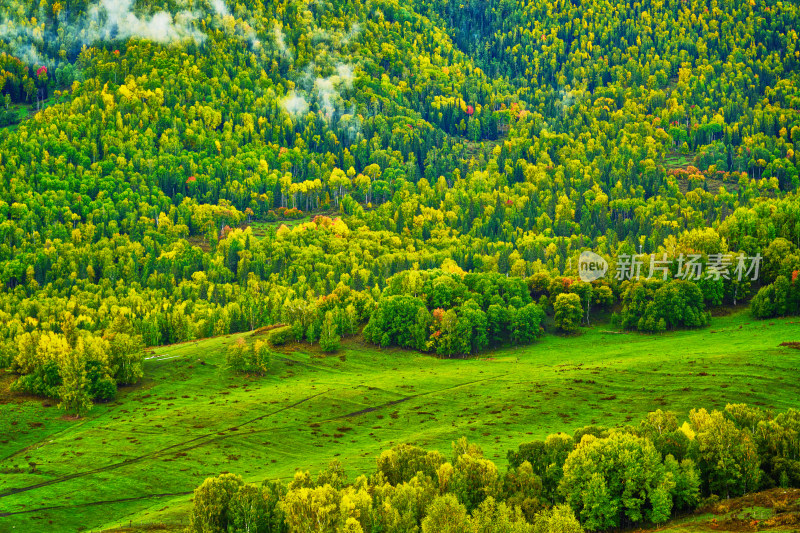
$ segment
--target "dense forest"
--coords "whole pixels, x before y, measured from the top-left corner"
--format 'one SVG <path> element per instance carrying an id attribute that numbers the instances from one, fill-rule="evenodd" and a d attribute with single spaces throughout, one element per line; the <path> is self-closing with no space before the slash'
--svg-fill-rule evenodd
<path id="1" fill-rule="evenodd" d="M 320 342 L 335 351 L 338 336 L 360 333 L 379 346 L 397 345 L 447 356 L 472 354 L 493 346 L 532 342 L 548 329 L 573 332 L 597 309 L 613 309 L 619 327 L 651 332 L 708 324 L 708 308 L 751 300 L 757 318 L 796 314 L 800 306 L 800 203 L 797 197 L 800 108 L 797 4 L 775 1 L 742 3 L 692 0 L 624 3 L 440 2 L 252 2 L 58 2 L 4 6 L 0 68 L 7 126 L 0 134 L 0 342 L 0 361 L 20 375 L 16 388 L 57 398 L 79 412 L 141 377 L 142 348 L 286 323 L 285 340 Z M 612 275 L 591 285 L 578 279 L 578 254 L 588 248 L 609 259 Z M 702 266 L 724 266 L 692 280 L 678 263 L 653 277 L 655 258 L 685 256 Z M 646 279 L 622 279 L 613 275 L 622 256 L 641 261 Z M 743 257 L 761 259 L 760 271 L 734 271 Z"/>
<path id="2" fill-rule="evenodd" d="M 610 328 L 648 336 L 709 325 L 714 311 L 745 305 L 756 320 L 800 314 L 800 4 L 791 1 L 673 0 L 409 0 L 226 0 L 12 0 L 0 5 L 0 367 L 13 378 L 10 391 L 54 400 L 75 419 L 144 378 L 148 348 L 240 332 L 263 331 L 258 343 L 235 342 L 226 350 L 229 369 L 249 377 L 268 374 L 281 345 L 337 352 L 344 337 L 358 337 L 380 353 L 391 346 L 449 359 L 541 341 L 543 335 L 574 336 L 599 318 Z M 590 426 L 509 449 L 504 473 L 466 438 L 453 443 L 451 456 L 402 443 L 380 454 L 375 471 L 350 480 L 337 461 L 315 478 L 301 470 L 291 482 L 254 485 L 231 473 L 208 479 L 194 492 L 191 531 L 470 532 L 580 532 L 657 524 L 720 499 L 772 487 L 800 487 L 800 417 L 795 409 L 782 412 L 734 403 L 720 411 L 692 410 L 685 419 L 659 409 L 633 427 Z M 586 282 L 580 259 L 589 250 L 608 262 L 606 276 Z"/>

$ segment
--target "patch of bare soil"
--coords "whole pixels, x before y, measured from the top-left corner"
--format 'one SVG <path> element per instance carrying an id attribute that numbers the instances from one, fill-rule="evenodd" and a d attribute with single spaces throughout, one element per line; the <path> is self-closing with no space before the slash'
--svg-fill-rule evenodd
<path id="1" fill-rule="evenodd" d="M 722 501 L 711 505 L 697 511 L 699 513 L 711 513 L 722 516 L 718 518 L 712 518 L 705 525 L 710 529 L 716 531 L 734 532 L 765 531 L 771 530 L 780 531 L 797 531 L 800 524 L 800 489 L 788 489 L 776 488 L 738 498 Z M 772 510 L 773 516 L 766 519 L 759 519 L 751 509 L 754 508 L 766 508 Z"/>
<path id="2" fill-rule="evenodd" d="M 278 323 L 258 328 L 254 330 L 250 333 L 250 336 L 259 336 L 264 334 L 272 330 L 288 325 L 284 323 Z"/>
<path id="3" fill-rule="evenodd" d="M 792 341 L 790 342 L 782 342 L 779 346 L 783 347 L 787 347 L 800 350 L 800 342 Z"/>

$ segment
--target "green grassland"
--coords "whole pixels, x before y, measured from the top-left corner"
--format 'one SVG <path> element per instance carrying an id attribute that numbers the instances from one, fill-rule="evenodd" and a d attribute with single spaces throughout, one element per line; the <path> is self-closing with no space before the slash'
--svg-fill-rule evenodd
<path id="1" fill-rule="evenodd" d="M 259 238 L 266 236 L 267 232 L 271 227 L 276 229 L 283 225 L 292 228 L 311 221 L 312 217 L 308 215 L 298 219 L 284 220 L 270 222 L 264 221 L 254 221 L 249 224 L 255 236 Z"/>
<path id="2" fill-rule="evenodd" d="M 672 152 L 664 156 L 664 165 L 669 170 L 673 169 L 684 168 L 689 165 L 692 165 L 694 160 L 694 154 L 682 154 L 679 152 Z"/>
<path id="3" fill-rule="evenodd" d="M 225 349 L 238 335 L 158 348 L 148 357 L 144 382 L 121 391 L 116 401 L 98 405 L 84 418 L 72 421 L 48 402 L 7 393 L 10 376 L 0 376 L 0 511 L 0 531 L 71 531 L 158 522 L 185 523 L 192 490 L 206 477 L 230 470 L 249 480 L 289 479 L 298 467 L 316 472 L 333 459 L 339 459 L 351 475 L 373 471 L 378 452 L 403 441 L 449 453 L 450 442 L 464 434 L 482 446 L 487 456 L 504 468 L 506 451 L 523 442 L 594 423 L 610 426 L 637 422 L 642 415 L 657 408 L 686 412 L 693 407 L 721 408 L 727 403 L 743 402 L 778 409 L 800 406 L 800 350 L 779 347 L 780 342 L 800 340 L 797 318 L 754 322 L 745 310 L 713 319 L 710 328 L 652 336 L 610 332 L 605 325 L 584 329 L 579 337 L 547 335 L 533 346 L 501 350 L 473 359 L 441 359 L 402 350 L 381 350 L 354 339 L 345 342 L 340 353 L 325 357 L 310 346 L 284 350 L 271 375 L 262 378 L 233 375 L 225 366 Z M 695 531 L 690 522 L 675 531 Z"/>

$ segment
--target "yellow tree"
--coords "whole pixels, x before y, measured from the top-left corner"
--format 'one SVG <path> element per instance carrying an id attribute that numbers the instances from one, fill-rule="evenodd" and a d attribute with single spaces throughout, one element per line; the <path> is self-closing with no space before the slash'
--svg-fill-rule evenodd
<path id="1" fill-rule="evenodd" d="M 59 392 L 60 402 L 58 406 L 79 416 L 92 408 L 92 400 L 88 391 L 89 380 L 86 371 L 84 358 L 82 352 L 76 349 L 66 349 L 58 356 L 59 372 L 62 382 Z"/>

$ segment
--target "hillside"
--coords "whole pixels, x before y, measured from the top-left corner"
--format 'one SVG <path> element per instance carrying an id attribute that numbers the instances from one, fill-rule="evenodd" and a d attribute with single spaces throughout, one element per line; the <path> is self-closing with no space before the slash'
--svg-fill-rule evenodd
<path id="1" fill-rule="evenodd" d="M 9 0 L 0 5 L 0 486 L 0 529 L 69 531 L 159 522 L 188 525 L 192 531 L 371 533 L 574 533 L 647 527 L 703 509 L 710 501 L 800 488 L 797 324 L 800 316 L 800 6 L 793 1 L 667 0 L 410 0 L 168 0 Z M 719 527 L 698 518 L 666 527 Z M 734 529 L 751 527 L 719 511 Z"/>

